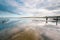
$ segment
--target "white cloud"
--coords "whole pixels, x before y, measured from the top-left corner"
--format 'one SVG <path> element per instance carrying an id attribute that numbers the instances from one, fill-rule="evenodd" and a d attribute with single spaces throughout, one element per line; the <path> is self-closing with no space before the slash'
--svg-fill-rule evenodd
<path id="1" fill-rule="evenodd" d="M 7 2 L 9 6 L 10 5 L 14 7 L 16 7 L 16 9 L 12 11 L 18 14 L 20 14 L 20 16 L 34 16 L 36 14 L 37 15 L 44 16 L 55 15 L 56 13 L 55 14 L 53 10 L 60 10 L 60 0 L 18 0 L 18 2 L 16 0 L 6 0 L 6 4 Z M 21 1 L 25 4 L 23 5 L 24 4 L 20 5 L 22 3 L 19 3 Z"/>
<path id="2" fill-rule="evenodd" d="M 18 17 L 20 16 L 9 12 L 0 11 L 0 17 Z"/>
<path id="3" fill-rule="evenodd" d="M 40 16 L 50 16 L 48 15 L 52 16 L 50 15 L 54 16 L 59 14 L 53 12 L 55 11 L 52 10 L 60 10 L 60 0 L 28 0 L 26 3 L 26 7 L 27 7 L 24 11 L 27 13 L 32 13 L 33 15 L 37 14 L 35 15 L 39 15 L 40 13 Z M 39 6 L 39 7 L 38 8 L 38 6 Z M 28 9 L 27 10 L 27 8 L 28 8 Z M 35 13 L 36 14 L 34 14 L 34 13 Z"/>

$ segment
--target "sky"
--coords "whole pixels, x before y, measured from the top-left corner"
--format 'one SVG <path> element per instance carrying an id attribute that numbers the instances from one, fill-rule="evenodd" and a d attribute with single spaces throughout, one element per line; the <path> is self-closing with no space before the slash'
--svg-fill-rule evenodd
<path id="1" fill-rule="evenodd" d="M 28 16 L 53 16 L 57 15 L 60 16 L 60 0 L 0 0 L 0 17 L 4 17 L 2 16 L 7 17 L 5 16 L 10 17 L 12 17 L 10 16 L 15 17 Z"/>

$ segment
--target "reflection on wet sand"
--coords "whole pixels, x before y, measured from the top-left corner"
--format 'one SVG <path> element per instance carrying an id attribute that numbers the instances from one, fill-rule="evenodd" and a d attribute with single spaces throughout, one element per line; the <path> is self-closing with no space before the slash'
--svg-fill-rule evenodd
<path id="1" fill-rule="evenodd" d="M 10 37 L 9 36 L 9 40 L 44 40 L 42 38 L 37 31 L 30 28 L 27 28 L 24 30 L 16 33 Z"/>
<path id="2" fill-rule="evenodd" d="M 60 40 L 59 36 L 60 37 L 60 34 L 59 33 L 60 33 L 60 27 L 58 25 L 57 26 L 55 25 L 51 22 L 47 24 L 48 23 L 40 22 L 42 20 L 38 21 L 39 19 L 36 20 L 34 19 L 31 21 L 31 19 L 28 20 L 25 20 L 24 19 L 21 21 L 19 18 L 18 20 L 13 19 L 13 21 L 7 22 L 8 23 L 2 24 L 2 25 L 4 25 L 4 27 L 8 27 L 8 28 L 6 28 L 0 31 L 0 40 Z M 14 20 L 15 20 L 15 21 Z M 18 20 L 19 20 L 19 21 Z M 14 26 L 13 26 L 14 25 Z M 3 27 L 3 26 L 2 27 Z"/>

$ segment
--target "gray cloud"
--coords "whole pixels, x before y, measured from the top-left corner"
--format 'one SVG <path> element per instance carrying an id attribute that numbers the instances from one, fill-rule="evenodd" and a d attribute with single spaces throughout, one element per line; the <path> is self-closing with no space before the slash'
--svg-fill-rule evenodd
<path id="1" fill-rule="evenodd" d="M 60 5 L 57 6 L 47 7 L 46 8 L 46 9 L 51 10 L 55 10 L 60 9 Z"/>
<path id="2" fill-rule="evenodd" d="M 44 8 L 49 10 L 53 10 L 60 9 L 60 0 L 44 0 L 41 2 L 37 3 L 37 6 L 35 7 L 40 8 Z"/>
<path id="3" fill-rule="evenodd" d="M 0 0 L 0 11 L 4 11 L 9 12 L 11 13 L 20 15 L 20 14 L 24 15 L 29 14 L 30 16 L 30 14 L 33 15 L 31 14 L 35 15 L 32 13 L 39 12 L 40 10 L 41 13 L 46 11 L 46 13 L 48 9 L 48 13 L 51 12 L 52 12 L 52 15 L 54 13 L 53 10 L 60 10 L 60 0 Z M 44 13 L 43 13 L 42 17 L 44 15 L 48 15 Z M 46 10 L 41 12 L 42 9 Z M 25 13 L 26 13 L 27 14 L 25 14 Z M 28 16 L 29 15 L 27 15 L 27 16 Z"/>

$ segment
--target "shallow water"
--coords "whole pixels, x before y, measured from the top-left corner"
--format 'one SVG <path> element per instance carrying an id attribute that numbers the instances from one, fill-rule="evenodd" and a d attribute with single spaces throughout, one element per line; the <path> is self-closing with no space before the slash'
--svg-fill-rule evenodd
<path id="1" fill-rule="evenodd" d="M 3 40 L 7 38 L 7 36 L 8 38 L 10 34 L 11 36 L 11 34 L 16 32 L 20 30 L 21 28 L 21 30 L 25 27 L 23 26 L 27 26 L 27 27 L 35 29 L 41 32 L 42 35 L 46 35 L 45 36 L 50 38 L 54 40 L 60 40 L 59 36 L 60 37 L 60 23 L 58 23 L 59 25 L 56 25 L 55 22 L 51 22 L 45 23 L 45 19 L 41 18 L 0 18 L 0 39 Z M 3 21 L 5 22 L 2 22 Z M 1 38 L 2 37 L 4 38 Z"/>

